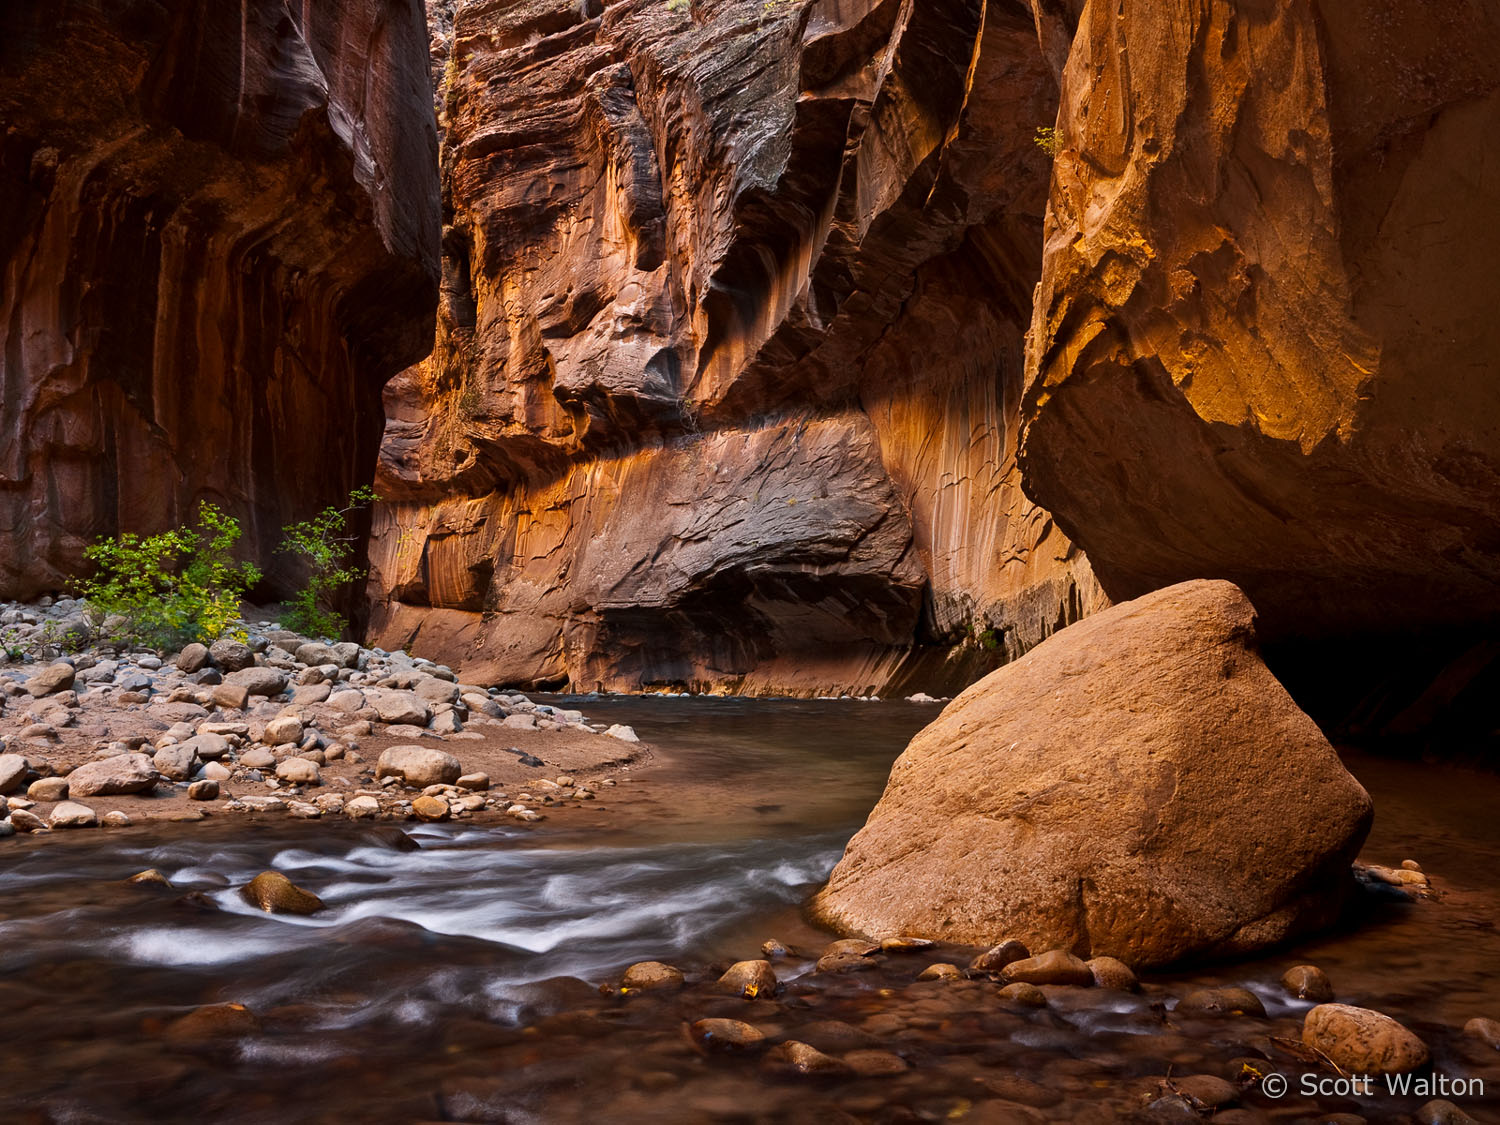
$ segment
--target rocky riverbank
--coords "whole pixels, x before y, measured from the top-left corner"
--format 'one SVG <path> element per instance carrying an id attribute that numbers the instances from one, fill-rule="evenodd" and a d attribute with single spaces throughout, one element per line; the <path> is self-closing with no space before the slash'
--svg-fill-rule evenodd
<path id="1" fill-rule="evenodd" d="M 66 598 L 0 608 L 0 835 L 16 836 L 95 827 L 123 828 L 146 821 L 194 822 L 221 815 L 281 815 L 306 819 L 428 820 L 506 818 L 532 823 L 553 810 L 580 806 L 616 783 L 613 774 L 649 760 L 650 753 L 628 726 L 591 724 L 580 711 L 536 704 L 522 695 L 459 682 L 452 670 L 423 659 L 349 643 L 329 644 L 281 628 L 269 618 L 239 622 L 230 629 L 244 636 L 166 653 L 96 642 L 82 604 Z"/>

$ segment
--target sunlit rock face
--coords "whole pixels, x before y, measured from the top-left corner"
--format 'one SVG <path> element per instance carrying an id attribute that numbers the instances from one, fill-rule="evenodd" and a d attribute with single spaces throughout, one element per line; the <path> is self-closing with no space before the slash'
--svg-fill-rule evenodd
<path id="1" fill-rule="evenodd" d="M 245 523 L 248 547 L 274 572 L 287 565 L 273 553 L 282 525 L 339 498 L 371 474 L 382 426 L 381 385 L 431 348 L 440 223 L 425 23 L 417 0 L 329 0 L 325 3 L 49 0 L 0 8 L 0 271 L 0 597 L 26 597 L 64 585 L 93 537 L 121 529 L 154 530 L 186 521 L 202 498 L 222 504 Z"/>
<path id="2" fill-rule="evenodd" d="M 1496 316 L 1500 180 L 1487 170 L 1500 125 L 1500 3 L 1433 5 L 1411 0 L 1308 0 L 1248 4 L 1217 0 L 1185 8 L 1128 0 L 1085 6 L 1062 73 L 1055 168 L 1028 369 L 1022 461 L 1028 490 L 1087 551 L 1109 594 L 1123 599 L 1180 579 L 1209 575 L 1233 579 L 1253 598 L 1269 635 L 1308 635 L 1474 624 L 1500 615 L 1500 317 Z"/>
<path id="3" fill-rule="evenodd" d="M 1086 560 L 1021 490 L 1015 463 L 1025 334 L 1037 276 L 1049 165 L 1033 134 L 1054 118 L 1058 90 L 1031 11 L 1022 3 L 703 0 L 673 10 L 659 0 L 490 2 L 430 3 L 445 192 L 444 279 L 435 353 L 390 383 L 372 556 L 373 638 L 457 663 L 475 678 L 613 689 L 663 686 L 808 693 L 964 682 L 1101 603 Z"/>

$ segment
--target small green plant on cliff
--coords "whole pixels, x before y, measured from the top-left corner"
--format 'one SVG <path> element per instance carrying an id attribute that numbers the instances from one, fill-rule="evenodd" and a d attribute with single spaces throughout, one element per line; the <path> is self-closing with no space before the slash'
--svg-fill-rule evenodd
<path id="1" fill-rule="evenodd" d="M 145 537 L 130 533 L 99 541 L 85 550 L 85 556 L 95 567 L 94 577 L 82 583 L 79 591 L 99 621 L 116 616 L 124 621 L 109 639 L 139 642 L 156 648 L 171 648 L 192 641 L 210 642 L 221 636 L 238 613 L 242 597 L 261 577 L 255 565 L 234 560 L 234 549 L 242 534 L 237 521 L 209 502 L 200 503 L 196 527 L 183 527 Z"/>
<path id="2" fill-rule="evenodd" d="M 674 14 L 687 13 L 691 11 L 691 0 L 666 0 L 666 9 Z"/>
<path id="3" fill-rule="evenodd" d="M 1055 159 L 1059 150 L 1059 140 L 1053 127 L 1045 126 L 1037 126 L 1033 140 L 1037 147 L 1045 153 L 1049 159 Z"/>
<path id="4" fill-rule="evenodd" d="M 308 635 L 336 638 L 343 634 L 349 623 L 334 609 L 339 593 L 366 574 L 363 569 L 347 565 L 358 538 L 349 532 L 349 520 L 352 514 L 379 500 L 379 496 L 367 485 L 351 491 L 346 507 L 328 507 L 313 519 L 286 526 L 279 551 L 300 557 L 310 570 L 307 584 L 293 595 L 282 621 L 290 628 Z"/>

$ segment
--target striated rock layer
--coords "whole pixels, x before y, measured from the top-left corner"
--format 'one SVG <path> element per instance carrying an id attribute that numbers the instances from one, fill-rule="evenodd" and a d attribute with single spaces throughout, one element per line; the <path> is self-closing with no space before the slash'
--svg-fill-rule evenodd
<path id="1" fill-rule="evenodd" d="M 1292 0 L 1277 4 L 1212 1 L 1184 7 L 1126 0 L 1071 6 L 1078 27 L 1063 69 L 1044 263 L 1029 351 L 1022 461 L 1027 489 L 1087 551 L 1108 593 L 1122 599 L 1183 578 L 1213 574 L 1243 585 L 1274 632 L 1301 635 L 1474 625 L 1500 616 L 1500 317 L 1496 316 L 1500 186 L 1489 156 L 1500 130 L 1500 2 L 1434 6 L 1413 0 Z M 1069 13 L 1041 0 L 1055 43 L 1068 32 Z"/>
<path id="2" fill-rule="evenodd" d="M 1259 657 L 1253 608 L 1237 587 L 1222 581 L 1193 581 L 1160 590 L 1079 622 L 966 690 L 914 739 L 894 765 L 886 791 L 812 905 L 815 916 L 841 930 L 873 938 L 906 935 L 981 945 L 1017 938 L 1034 951 L 1064 949 L 1085 956 L 1109 955 L 1138 967 L 1255 951 L 1332 921 L 1353 884 L 1350 866 L 1371 825 L 1371 801 L 1315 725 L 1271 674 Z"/>
<path id="3" fill-rule="evenodd" d="M 53 0 L 4 6 L 0 20 L 0 271 L 0 597 L 26 597 L 64 585 L 93 537 L 119 530 L 154 530 L 185 522 L 204 498 L 242 518 L 250 548 L 273 573 L 287 562 L 271 555 L 282 525 L 330 503 L 370 476 L 382 425 L 380 388 L 390 375 L 429 352 L 436 290 L 439 212 L 425 27 L 416 0 L 370 0 L 124 3 Z"/>
<path id="4" fill-rule="evenodd" d="M 891 690 L 907 683 L 966 682 L 1102 602 L 1086 561 L 1021 489 L 1016 463 L 1025 333 L 1036 278 L 1049 164 L 1033 133 L 1055 115 L 1056 83 L 1025 4 L 971 0 L 697 0 L 678 9 L 655 0 L 437 0 L 430 4 L 446 209 L 442 301 L 435 354 L 390 384 L 372 553 L 373 638 L 460 665 L 468 677 L 610 689 L 663 685 L 794 692 Z"/>

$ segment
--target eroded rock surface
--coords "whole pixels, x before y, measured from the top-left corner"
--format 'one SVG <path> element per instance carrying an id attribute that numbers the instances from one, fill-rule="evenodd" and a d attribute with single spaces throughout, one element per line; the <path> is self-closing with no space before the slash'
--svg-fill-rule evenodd
<path id="1" fill-rule="evenodd" d="M 452 661 L 472 676 L 607 689 L 663 684 L 804 691 L 879 691 L 925 663 L 928 674 L 968 635 L 945 670 L 955 683 L 1020 652 L 1101 602 L 1085 560 L 1021 491 L 1015 463 L 1024 333 L 1036 276 L 1048 165 L 1032 134 L 1053 116 L 1057 89 L 1030 11 L 1022 4 L 705 0 L 677 10 L 658 2 L 442 2 L 430 3 L 443 144 L 444 284 L 436 353 L 391 383 L 372 559 L 375 638 Z"/>
<path id="2" fill-rule="evenodd" d="M 898 758 L 885 793 L 813 904 L 817 916 L 842 930 L 876 938 L 900 933 L 978 945 L 1016 938 L 1028 947 L 1114 957 L 1133 967 L 1165 964 L 1195 955 L 1246 953 L 1331 921 L 1352 882 L 1350 864 L 1370 825 L 1372 803 L 1319 731 L 1268 671 L 1257 655 L 1253 608 L 1230 583 L 1197 580 L 1108 609 L 1070 627 L 961 694 Z"/>
<path id="3" fill-rule="evenodd" d="M 439 220 L 425 30 L 417 0 L 135 4 L 60 1 L 6 5 L 0 15 L 0 272 L 0 597 L 27 597 L 66 585 L 93 537 L 121 529 L 150 531 L 189 522 L 200 498 L 212 499 L 244 521 L 247 545 L 274 574 L 289 564 L 272 553 L 284 523 L 307 516 L 369 478 L 382 426 L 380 388 L 388 377 L 430 350 Z"/>
<path id="4" fill-rule="evenodd" d="M 1044 263 L 1030 342 L 1023 463 L 1027 489 L 1087 551 L 1108 593 L 1122 599 L 1186 578 L 1212 574 L 1240 583 L 1273 628 L 1301 635 L 1470 624 L 1500 614 L 1500 403 L 1494 391 L 1500 320 L 1494 314 L 1500 180 L 1481 171 L 1500 124 L 1500 4 L 1434 6 L 1410 0 L 1309 0 L 1249 5 L 1216 0 L 1187 9 L 1129 0 L 1084 6 L 1063 74 Z"/>

